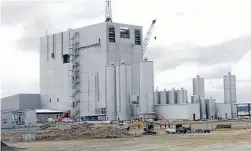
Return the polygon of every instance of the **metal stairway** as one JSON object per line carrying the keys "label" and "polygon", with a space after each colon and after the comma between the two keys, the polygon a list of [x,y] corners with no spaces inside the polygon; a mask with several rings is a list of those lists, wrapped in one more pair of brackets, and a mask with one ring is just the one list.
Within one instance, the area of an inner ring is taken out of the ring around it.
{"label": "metal stairway", "polygon": [[75,32],[70,29],[69,32],[69,53],[70,57],[69,70],[70,73],[68,74],[70,79],[71,98],[72,106],[71,104],[72,110],[72,117],[77,121],[81,120],[80,119],[80,93],[81,95],[80,86],[80,71],[79,54],[79,33],[77,32]]}

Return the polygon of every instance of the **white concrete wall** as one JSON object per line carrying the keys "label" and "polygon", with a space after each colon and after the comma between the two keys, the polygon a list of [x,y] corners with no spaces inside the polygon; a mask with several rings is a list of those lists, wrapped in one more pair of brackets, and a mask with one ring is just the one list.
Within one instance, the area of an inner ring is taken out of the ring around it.
{"label": "white concrete wall", "polygon": [[216,103],[216,117],[219,116],[224,119],[228,119],[232,118],[231,108],[231,104],[229,103]]}
{"label": "white concrete wall", "polygon": [[28,110],[30,111],[26,111],[25,114],[25,124],[37,125],[36,124],[36,111],[34,110]]}
{"label": "white concrete wall", "polygon": [[195,118],[196,120],[200,118],[200,108],[199,104],[169,104],[167,105],[155,105],[155,113],[156,113],[158,118],[161,119],[163,115],[164,120],[165,119],[171,119],[188,120],[193,120],[193,114],[195,114]]}

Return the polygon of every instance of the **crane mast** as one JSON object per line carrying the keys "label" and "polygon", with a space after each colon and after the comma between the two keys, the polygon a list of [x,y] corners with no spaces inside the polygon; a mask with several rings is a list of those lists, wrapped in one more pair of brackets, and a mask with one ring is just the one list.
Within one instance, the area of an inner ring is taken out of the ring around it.
{"label": "crane mast", "polygon": [[152,22],[152,23],[146,34],[144,39],[142,51],[143,55],[144,55],[145,52],[149,43],[152,33],[154,26],[156,22],[156,20],[155,18]]}
{"label": "crane mast", "polygon": [[112,22],[112,11],[111,4],[111,0],[106,0],[106,6],[105,19],[106,22]]}

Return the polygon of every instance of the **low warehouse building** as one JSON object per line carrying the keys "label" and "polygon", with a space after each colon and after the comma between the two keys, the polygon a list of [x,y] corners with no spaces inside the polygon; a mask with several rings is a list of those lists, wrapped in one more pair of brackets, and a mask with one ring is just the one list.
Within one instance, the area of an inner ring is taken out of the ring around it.
{"label": "low warehouse building", "polygon": [[40,94],[18,94],[10,96],[3,98],[1,98],[1,111],[13,110],[30,109],[36,109],[40,108]]}
{"label": "low warehouse building", "polygon": [[57,117],[62,115],[63,113],[64,112],[60,111],[45,109],[37,109],[35,110],[36,112],[37,118],[39,121],[42,120],[48,120],[48,118],[58,119],[57,118]]}
{"label": "low warehouse building", "polygon": [[168,104],[162,105],[164,104],[159,105],[155,105],[155,112],[157,116],[158,119],[164,119],[181,120],[199,120],[200,118],[200,104],[198,103],[194,103],[196,104]]}

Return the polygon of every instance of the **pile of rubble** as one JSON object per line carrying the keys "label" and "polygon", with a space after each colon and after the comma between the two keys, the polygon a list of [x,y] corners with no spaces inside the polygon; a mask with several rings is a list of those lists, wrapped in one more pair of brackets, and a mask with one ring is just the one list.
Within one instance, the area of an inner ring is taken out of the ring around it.
{"label": "pile of rubble", "polygon": [[114,126],[96,126],[84,124],[79,124],[81,125],[72,125],[71,128],[65,129],[54,128],[50,128],[47,130],[43,132],[36,133],[36,140],[64,140],[83,139],[89,139],[108,138],[117,138],[130,137],[134,136],[132,135],[127,131],[123,129],[120,129]]}
{"label": "pile of rubble", "polygon": [[7,144],[2,141],[1,142],[1,151],[14,151],[23,150],[26,148],[19,148],[7,145]]}

